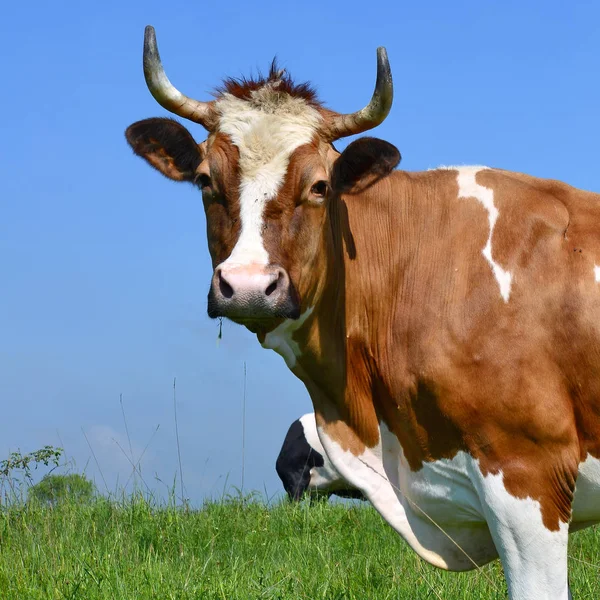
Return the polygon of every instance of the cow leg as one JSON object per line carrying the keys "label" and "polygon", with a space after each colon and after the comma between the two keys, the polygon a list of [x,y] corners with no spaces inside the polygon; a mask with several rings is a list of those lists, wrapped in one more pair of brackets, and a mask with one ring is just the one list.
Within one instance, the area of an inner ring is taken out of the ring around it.
{"label": "cow leg", "polygon": [[476,466],[472,476],[480,496],[483,511],[503,566],[511,600],[567,600],[571,598],[567,577],[567,561],[568,523],[559,522],[557,530],[548,530],[543,521],[540,503],[530,498],[518,498],[510,494],[504,486],[502,473],[482,475]]}
{"label": "cow leg", "polygon": [[[504,569],[510,600],[568,600],[572,598],[567,581],[567,553],[568,531],[549,532],[541,525],[536,527],[531,521],[526,528],[519,517],[514,518],[506,514],[489,518],[488,523]],[[531,514],[525,508],[524,513]]]}

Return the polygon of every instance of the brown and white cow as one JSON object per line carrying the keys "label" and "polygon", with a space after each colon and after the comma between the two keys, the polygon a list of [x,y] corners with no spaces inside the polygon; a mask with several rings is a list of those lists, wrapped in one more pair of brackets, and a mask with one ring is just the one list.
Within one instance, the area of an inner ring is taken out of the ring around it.
{"label": "brown and white cow", "polygon": [[363,493],[418,554],[433,565],[450,570],[468,570],[500,556],[512,599],[568,599],[567,540],[569,532],[600,522],[600,196],[558,182],[485,167],[455,167],[415,173],[394,170],[401,158],[395,146],[374,138],[358,139],[339,154],[331,142],[369,129],[383,121],[392,105],[392,83],[385,50],[379,49],[377,86],[370,104],[355,114],[343,115],[323,108],[308,85],[295,85],[287,75],[273,68],[267,78],[253,81],[227,79],[213,102],[194,101],[175,90],[162,70],[152,27],[145,30],[144,69],[149,90],[163,107],[208,129],[208,138],[199,145],[181,124],[168,119],[150,119],[132,124],[125,135],[136,153],[169,178],[201,187],[214,272],[207,305],[210,317],[227,317],[255,332],[262,346],[276,350],[307,387],[316,412],[320,440],[337,471]]}

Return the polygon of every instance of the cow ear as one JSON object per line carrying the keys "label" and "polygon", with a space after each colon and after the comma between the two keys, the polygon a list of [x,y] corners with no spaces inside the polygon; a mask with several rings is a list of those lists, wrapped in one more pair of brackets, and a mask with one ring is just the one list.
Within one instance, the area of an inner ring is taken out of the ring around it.
{"label": "cow ear", "polygon": [[369,137],[363,137],[349,144],[333,165],[331,185],[334,191],[342,193],[352,191],[356,192],[366,188],[387,175],[399,164],[401,157],[399,150],[393,145],[381,139]]}
{"label": "cow ear", "polygon": [[196,170],[202,159],[198,145],[188,130],[175,120],[166,118],[152,118],[136,122],[129,126],[124,134],[134,153],[143,158],[153,167],[170,179],[177,181],[194,181]]}

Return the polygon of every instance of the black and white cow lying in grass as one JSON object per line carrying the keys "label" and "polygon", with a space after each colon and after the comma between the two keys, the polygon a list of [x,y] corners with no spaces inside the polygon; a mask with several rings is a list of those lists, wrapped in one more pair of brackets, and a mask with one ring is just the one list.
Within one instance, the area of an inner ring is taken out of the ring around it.
{"label": "black and white cow lying in grass", "polygon": [[307,493],[314,497],[321,497],[326,499],[333,494],[343,497],[364,499],[364,495],[341,477],[328,458],[318,437],[314,413],[307,413],[292,423],[285,438],[276,462],[276,470],[290,499],[299,501]]}

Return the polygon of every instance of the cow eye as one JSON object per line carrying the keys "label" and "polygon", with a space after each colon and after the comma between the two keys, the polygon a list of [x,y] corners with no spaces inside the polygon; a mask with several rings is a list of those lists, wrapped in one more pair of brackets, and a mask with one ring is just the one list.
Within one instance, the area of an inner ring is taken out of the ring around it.
{"label": "cow eye", "polygon": [[197,176],[195,181],[198,186],[202,189],[203,189],[210,186],[211,184],[211,179],[209,175],[203,173]]}
{"label": "cow eye", "polygon": [[317,182],[311,187],[311,193],[316,196],[320,197],[324,197],[326,194],[328,186],[327,182],[323,180],[321,180]]}

